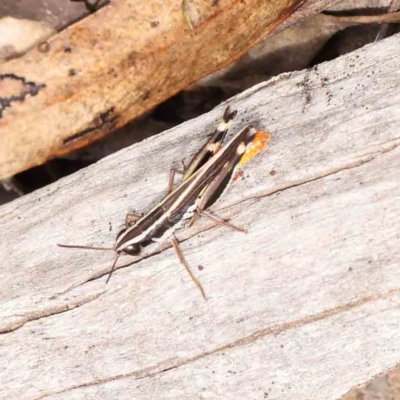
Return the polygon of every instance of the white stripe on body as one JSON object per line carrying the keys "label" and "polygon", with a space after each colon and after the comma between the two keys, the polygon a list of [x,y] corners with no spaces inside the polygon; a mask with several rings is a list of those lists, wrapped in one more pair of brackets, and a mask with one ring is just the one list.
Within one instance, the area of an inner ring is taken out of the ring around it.
{"label": "white stripe on body", "polygon": [[[172,204],[168,212],[165,213],[148,228],[142,233],[119,246],[118,245],[118,241],[115,248],[116,253],[122,251],[129,246],[134,244],[138,244],[144,241],[151,233],[153,231],[159,228],[164,222],[168,221],[171,216],[171,209],[174,204],[181,203],[190,191],[196,187],[198,183],[203,177],[204,173],[206,173],[212,165],[218,162],[230,149],[231,144],[243,133],[243,131],[249,128],[251,132],[256,130],[251,126],[247,126],[236,134],[222,150],[209,160],[187,180],[192,180],[188,186]],[[160,206],[160,204],[154,208],[146,215],[142,218],[133,226],[124,232],[119,239],[120,242],[130,231],[134,229],[154,210]],[[244,153],[246,146],[240,144],[237,149],[238,154]],[[160,203],[165,203],[167,199],[174,195],[175,190]],[[190,206],[184,215],[185,215],[192,206]],[[197,207],[196,201],[193,206]],[[167,230],[170,231],[173,227]],[[193,216],[194,211],[192,213]]]}

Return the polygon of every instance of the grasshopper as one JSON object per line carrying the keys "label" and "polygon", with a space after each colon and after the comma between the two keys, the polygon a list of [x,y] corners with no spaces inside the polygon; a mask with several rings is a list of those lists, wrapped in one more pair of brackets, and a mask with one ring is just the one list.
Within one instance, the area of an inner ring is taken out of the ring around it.
{"label": "grasshopper", "polygon": [[[183,172],[182,182],[174,189],[172,189],[173,181],[173,172],[170,176],[170,186],[168,195],[143,217],[134,216],[133,222],[126,222],[126,228],[119,232],[113,249],[116,255],[107,280],[107,283],[115,269],[119,257],[123,254],[138,256],[146,247],[155,242],[162,243],[168,240],[171,241],[180,260],[202,293],[203,298],[207,298],[199,281],[193,275],[179,247],[179,243],[174,235],[175,231],[189,225],[200,216],[204,216],[219,224],[241,232],[246,231],[214,216],[206,211],[223,193],[236,174],[237,170],[262,150],[271,137],[268,133],[256,130],[252,125],[248,125],[233,136],[229,142],[222,146],[223,141],[228,131],[230,123],[237,113],[228,107],[217,129],[193,158]],[[107,248],[102,248],[59,244],[60,247],[77,248],[101,250],[111,250]]]}

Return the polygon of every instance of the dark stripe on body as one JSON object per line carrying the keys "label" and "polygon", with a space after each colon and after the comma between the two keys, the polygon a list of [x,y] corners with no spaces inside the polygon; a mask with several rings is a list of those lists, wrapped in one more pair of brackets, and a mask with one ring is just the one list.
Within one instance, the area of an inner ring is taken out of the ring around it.
{"label": "dark stripe on body", "polygon": [[[145,216],[119,236],[116,245],[116,251],[123,251],[123,245],[138,237],[137,243],[141,244],[153,237],[155,232],[159,233],[172,227],[188,207],[194,203],[201,192],[217,175],[228,175],[232,171],[240,159],[237,154],[237,150],[240,144],[247,146],[254,138],[256,131],[249,125],[239,132],[231,140],[225,147],[171,193]],[[221,170],[224,167],[228,170],[222,174]],[[212,185],[213,190],[217,190],[216,184]],[[149,230],[143,238],[139,236]],[[157,225],[152,230],[151,227],[158,221]],[[214,198],[211,192],[207,195]],[[225,178],[221,178],[221,182],[225,182]]]}

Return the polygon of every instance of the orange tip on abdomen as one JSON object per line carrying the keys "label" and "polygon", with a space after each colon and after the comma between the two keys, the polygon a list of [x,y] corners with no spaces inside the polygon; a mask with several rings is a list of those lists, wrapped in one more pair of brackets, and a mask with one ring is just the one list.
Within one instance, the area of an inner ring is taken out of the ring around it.
{"label": "orange tip on abdomen", "polygon": [[264,149],[271,139],[271,134],[267,132],[263,131],[257,131],[256,135],[252,142],[248,145],[246,150],[243,156],[237,166],[240,169],[260,152]]}

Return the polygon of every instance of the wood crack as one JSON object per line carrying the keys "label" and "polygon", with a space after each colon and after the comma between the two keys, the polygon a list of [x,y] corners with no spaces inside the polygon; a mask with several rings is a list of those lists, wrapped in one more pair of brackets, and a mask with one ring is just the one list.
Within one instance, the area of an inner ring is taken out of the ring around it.
{"label": "wood crack", "polygon": [[[394,150],[400,145],[400,141],[395,140],[381,145],[384,146],[389,146],[381,151],[363,155],[361,160],[352,163],[324,173],[315,177],[311,177],[298,182],[294,182],[289,185],[283,186],[266,193],[246,198],[217,210],[218,211],[223,211],[239,205],[244,204],[250,201],[257,201],[268,196],[317,181],[336,174],[346,170],[350,170],[356,168],[372,161],[379,156]],[[169,249],[172,245],[166,244],[157,250],[153,251],[149,254],[145,254],[135,259],[130,262],[116,267],[115,271],[127,268],[144,260],[159,254],[164,251]],[[179,239],[179,242],[182,243],[212,229],[220,227],[218,224],[211,224],[202,227],[189,235]],[[76,288],[84,285],[89,282],[94,281],[108,275],[109,271],[99,272],[83,282],[69,287],[63,294],[67,293]],[[233,218],[240,215],[240,210],[232,215]]]}
{"label": "wood crack", "polygon": [[63,139],[63,144],[67,146],[71,143],[86,136],[99,133],[103,129],[112,130],[115,126],[117,122],[118,118],[115,114],[115,107],[112,107],[105,111],[101,113],[93,119],[91,126],[85,129]]}
{"label": "wood crack", "polygon": [[308,316],[300,319],[257,331],[247,336],[212,350],[194,356],[184,360],[176,361],[167,360],[156,365],[146,368],[142,370],[124,374],[120,374],[112,377],[97,380],[84,383],[70,387],[61,391],[49,393],[36,398],[35,400],[39,400],[50,396],[64,393],[91,386],[100,385],[126,378],[144,379],[153,377],[169,371],[189,364],[213,355],[224,352],[243,346],[250,344],[271,335],[275,336],[290,330],[297,329],[310,324],[359,308],[368,303],[378,300],[390,299],[393,295],[400,294],[400,287],[389,291],[364,297],[359,299],[321,312],[317,314]]}
{"label": "wood crack", "polygon": [[336,168],[316,176],[296,182],[291,182],[290,184],[279,187],[271,191],[254,196],[246,198],[222,208],[224,210],[244,203],[250,201],[258,200],[275,194],[281,192],[312,183],[324,178],[335,175],[343,171],[349,170],[357,168],[374,160],[378,157],[385,154],[395,150],[400,146],[400,140],[394,140],[389,142],[384,143],[382,146],[389,145],[388,148],[382,149],[381,151],[375,152],[368,154],[363,155],[360,160],[354,162],[347,165]]}
{"label": "wood crack", "polygon": [[15,331],[23,327],[26,323],[38,320],[67,312],[76,308],[78,308],[97,299],[106,292],[101,292],[87,298],[78,302],[61,305],[55,308],[49,309],[34,313],[31,313],[27,315],[21,320],[15,323],[3,326],[0,326],[0,335],[10,333]]}

